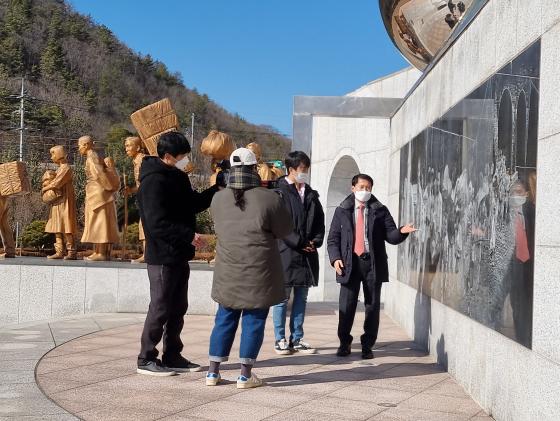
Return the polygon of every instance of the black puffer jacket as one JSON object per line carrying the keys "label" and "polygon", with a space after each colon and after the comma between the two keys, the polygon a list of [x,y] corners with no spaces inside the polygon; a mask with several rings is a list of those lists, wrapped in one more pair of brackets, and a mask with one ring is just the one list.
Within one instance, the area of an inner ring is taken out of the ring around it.
{"label": "black puffer jacket", "polygon": [[279,241],[279,245],[285,277],[286,286],[309,287],[318,285],[319,267],[319,260],[317,251],[310,253],[303,251],[310,241],[314,242],[316,248],[322,247],[325,234],[325,219],[323,209],[319,199],[319,194],[308,185],[306,185],[303,203],[294,185],[290,185],[283,177],[278,183],[277,189],[290,213],[295,229],[289,236]]}
{"label": "black puffer jacket", "polygon": [[[387,207],[382,204],[373,195],[368,202],[367,233],[369,244],[369,252],[371,256],[371,261],[374,271],[371,271],[377,282],[388,282],[389,278],[388,266],[385,242],[396,245],[406,240],[409,234],[402,234],[396,225]],[[344,270],[342,276],[336,275],[337,282],[343,284],[348,283],[352,269],[352,260],[354,240],[354,224],[355,196],[351,193],[336,209],[331,224],[327,242],[328,254],[332,266],[336,260],[343,260]]]}
{"label": "black puffer jacket", "polygon": [[195,249],[192,243],[196,229],[196,214],[208,208],[218,187],[214,186],[201,193],[193,191],[188,175],[174,167],[168,166],[157,157],[148,156],[144,158],[140,172],[140,185],[137,195],[139,210],[146,238],[146,248],[145,259],[148,264],[155,265],[170,265],[182,263],[190,260],[194,257]]}

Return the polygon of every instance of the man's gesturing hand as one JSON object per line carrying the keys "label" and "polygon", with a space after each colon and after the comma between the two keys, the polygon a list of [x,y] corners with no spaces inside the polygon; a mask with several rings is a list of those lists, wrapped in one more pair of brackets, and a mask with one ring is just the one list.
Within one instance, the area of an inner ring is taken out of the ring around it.
{"label": "man's gesturing hand", "polygon": [[412,233],[417,231],[417,227],[416,229],[413,224],[408,224],[401,227],[400,232],[403,234],[407,234]]}

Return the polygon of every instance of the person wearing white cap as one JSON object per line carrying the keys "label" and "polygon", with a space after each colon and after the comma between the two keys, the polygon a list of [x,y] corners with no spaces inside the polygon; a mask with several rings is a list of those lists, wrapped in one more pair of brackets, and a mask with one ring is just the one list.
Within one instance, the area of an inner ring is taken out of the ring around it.
{"label": "person wearing white cap", "polygon": [[257,160],[253,152],[245,148],[234,150],[230,158],[231,169],[227,188],[215,195],[212,201],[211,210],[217,236],[216,263],[213,280],[212,297],[219,305],[209,345],[209,368],[206,378],[206,385],[216,386],[221,380],[219,371],[220,363],[228,360],[240,319],[242,327],[240,349],[241,373],[237,380],[237,388],[242,389],[258,387],[264,383],[251,372],[263,342],[265,325],[270,307],[284,300],[284,278],[277,240],[290,234],[293,228],[290,216],[278,194],[261,186],[261,181],[257,171]]}

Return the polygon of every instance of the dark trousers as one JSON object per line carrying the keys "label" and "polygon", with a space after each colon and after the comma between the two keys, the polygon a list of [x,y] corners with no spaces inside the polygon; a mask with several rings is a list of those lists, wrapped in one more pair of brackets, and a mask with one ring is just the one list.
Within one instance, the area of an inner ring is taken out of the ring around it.
{"label": "dark trousers", "polygon": [[180,336],[184,323],[184,319],[188,306],[188,280],[190,273],[190,266],[186,263],[175,265],[148,265],[148,273],[150,284],[150,303],[141,338],[141,349],[138,359],[140,363],[155,360],[158,355],[157,344],[163,339],[163,357],[175,357],[181,353],[183,346]]}
{"label": "dark trousers", "polygon": [[352,271],[348,284],[341,284],[339,299],[339,314],[338,335],[341,345],[351,345],[353,338],[351,333],[358,301],[360,286],[363,285],[365,310],[364,333],[361,337],[361,344],[363,349],[370,349],[374,346],[378,334],[380,314],[380,302],[381,288],[382,284],[374,281],[370,256],[366,259],[353,255]]}

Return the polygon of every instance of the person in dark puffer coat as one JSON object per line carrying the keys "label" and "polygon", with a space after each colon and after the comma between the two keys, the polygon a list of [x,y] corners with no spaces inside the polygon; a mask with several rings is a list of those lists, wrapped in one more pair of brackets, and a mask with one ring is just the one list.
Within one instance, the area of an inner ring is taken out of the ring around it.
{"label": "person in dark puffer coat", "polygon": [[[273,308],[273,319],[275,339],[275,353],[282,355],[287,355],[295,351],[305,353],[314,353],[315,349],[309,344],[303,341],[304,332],[303,327],[309,288],[318,285],[319,269],[319,259],[317,249],[322,246],[325,234],[325,219],[323,209],[319,199],[319,194],[308,185],[309,179],[310,159],[304,152],[294,151],[289,154],[285,161],[288,175],[279,181],[277,189],[290,213],[294,227],[293,232],[287,237],[279,241],[279,246],[285,278],[285,300]],[[290,334],[289,341],[286,340],[286,315],[289,298],[293,289],[293,301],[290,319]]]}

